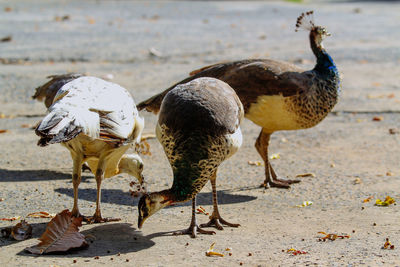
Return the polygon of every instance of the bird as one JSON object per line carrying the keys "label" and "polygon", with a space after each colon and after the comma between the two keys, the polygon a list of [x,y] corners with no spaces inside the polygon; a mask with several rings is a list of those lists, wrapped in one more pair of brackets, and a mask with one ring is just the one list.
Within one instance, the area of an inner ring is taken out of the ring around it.
{"label": "bird", "polygon": [[162,103],[156,127],[156,135],[162,145],[173,171],[173,183],[171,188],[158,192],[144,194],[140,199],[138,205],[138,228],[142,227],[145,220],[160,209],[175,203],[192,200],[192,219],[188,229],[175,232],[175,234],[189,234],[193,238],[197,236],[197,232],[204,234],[212,234],[216,232],[205,230],[198,226],[195,215],[196,201],[196,195],[210,179],[213,193],[213,212],[208,223],[201,227],[214,226],[218,229],[223,230],[222,224],[238,228],[239,224],[233,224],[226,221],[221,217],[218,208],[216,189],[216,182],[217,170],[220,164],[235,153],[242,144],[242,137],[240,125],[244,115],[242,104],[233,89],[227,84],[217,79],[211,78],[199,78],[184,84],[178,85],[167,93]]}
{"label": "bird", "polygon": [[325,118],[338,101],[340,93],[340,74],[332,58],[323,46],[322,41],[330,34],[325,27],[314,25],[313,11],[309,11],[300,15],[296,22],[296,31],[303,29],[309,31],[309,37],[311,49],[316,58],[316,64],[312,70],[304,70],[290,63],[266,59],[250,59],[214,64],[191,72],[190,76],[167,89],[161,93],[142,102],[137,105],[139,111],[145,109],[150,112],[158,113],[162,99],[167,93],[178,84],[185,83],[200,77],[211,77],[219,79],[229,84],[236,92],[244,106],[245,117],[262,128],[255,144],[256,149],[264,161],[265,171],[265,179],[261,186],[267,188],[273,187],[280,188],[290,188],[291,184],[301,182],[297,180],[286,180],[278,178],[269,160],[268,150],[271,134],[277,131],[306,129],[315,126]]}
{"label": "bird", "polygon": [[[69,150],[73,162],[72,179],[74,195],[74,201],[72,215],[76,217],[83,217],[87,222],[96,223],[119,220],[111,218],[102,218],[100,209],[101,195],[101,184],[103,179],[112,177],[120,173],[126,173],[135,177],[143,184],[143,162],[138,154],[124,154],[132,145],[140,142],[141,134],[144,127],[144,119],[140,117],[131,94],[124,88],[114,83],[108,82],[96,77],[76,75],[72,74],[50,76],[51,80],[41,87],[48,87],[54,93],[48,109],[48,113],[36,126],[35,132],[40,138],[37,144],[42,147],[50,144],[59,143]],[[80,214],[78,206],[78,189],[81,179],[81,168],[85,161],[96,178],[97,188],[96,210],[93,217],[85,217]]]}

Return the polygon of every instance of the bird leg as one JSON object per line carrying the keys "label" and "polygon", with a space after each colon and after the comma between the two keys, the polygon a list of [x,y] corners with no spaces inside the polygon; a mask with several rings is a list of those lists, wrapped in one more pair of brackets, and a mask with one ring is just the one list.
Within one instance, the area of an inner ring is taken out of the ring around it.
{"label": "bird leg", "polygon": [[88,222],[89,223],[99,223],[106,222],[119,221],[122,219],[118,218],[102,218],[101,213],[100,207],[101,199],[101,185],[104,175],[105,163],[101,160],[99,160],[98,166],[97,168],[95,177],[97,185],[96,209],[95,213],[93,217],[84,218],[84,220]]}
{"label": "bird leg", "polygon": [[264,183],[260,187],[271,188],[269,187],[286,188],[286,189],[290,188],[290,184],[297,183],[301,180],[286,180],[277,178],[277,176],[272,166],[269,161],[268,150],[270,139],[271,133],[268,133],[262,130],[256,141],[255,146],[258,152],[264,161],[265,167],[265,175],[266,177]]}
{"label": "bird leg", "polygon": [[219,230],[223,230],[223,226],[221,225],[226,225],[232,227],[236,227],[240,226],[240,224],[236,224],[230,223],[224,220],[220,215],[218,208],[217,196],[216,183],[216,171],[211,178],[210,180],[212,185],[213,201],[213,212],[211,216],[210,215],[210,220],[209,222],[205,224],[201,224],[201,227],[207,227],[214,226]]}
{"label": "bird leg", "polygon": [[81,181],[81,172],[82,162],[82,158],[78,157],[74,157],[76,158],[73,158],[73,171],[72,178],[74,197],[74,202],[72,212],[72,216],[77,217],[81,217],[78,206],[78,188]]}
{"label": "bird leg", "polygon": [[213,231],[208,231],[201,228],[197,225],[196,218],[195,210],[196,206],[196,195],[192,200],[192,217],[190,227],[184,230],[178,231],[177,231],[172,234],[177,235],[189,234],[192,238],[196,238],[198,232],[202,234],[207,234],[211,235],[216,233]]}

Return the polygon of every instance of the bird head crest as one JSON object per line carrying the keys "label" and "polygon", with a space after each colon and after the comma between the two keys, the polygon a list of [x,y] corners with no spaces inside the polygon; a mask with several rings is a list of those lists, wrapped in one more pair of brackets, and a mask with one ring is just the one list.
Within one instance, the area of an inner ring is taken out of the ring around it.
{"label": "bird head crest", "polygon": [[296,27],[295,31],[297,32],[300,29],[304,29],[309,31],[313,30],[316,26],[314,23],[314,15],[313,17],[314,11],[311,10],[311,11],[306,12],[301,14],[297,19],[296,23]]}

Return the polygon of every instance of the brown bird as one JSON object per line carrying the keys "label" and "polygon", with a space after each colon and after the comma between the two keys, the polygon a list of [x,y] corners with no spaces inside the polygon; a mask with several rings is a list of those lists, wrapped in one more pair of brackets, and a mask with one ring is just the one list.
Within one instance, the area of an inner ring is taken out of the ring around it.
{"label": "brown bird", "polygon": [[322,42],[325,37],[330,35],[324,27],[316,26],[313,21],[313,11],[302,14],[297,20],[296,31],[301,28],[309,31],[310,46],[316,58],[316,66],[311,70],[305,71],[289,63],[265,59],[251,59],[217,64],[205,67],[190,73],[191,76],[165,90],[165,91],[138,104],[138,110],[145,109],[154,113],[158,113],[162,100],[167,93],[178,84],[185,83],[200,77],[213,77],[228,83],[236,92],[244,106],[245,117],[262,127],[261,131],[254,145],[265,163],[265,180],[262,186],[269,187],[289,188],[292,183],[300,182],[297,180],[283,180],[278,178],[269,161],[268,148],[271,134],[276,131],[287,130],[295,130],[309,128],[314,126],[324,119],[338,101],[340,89],[340,80],[339,73],[333,60],[324,48]]}
{"label": "brown bird", "polygon": [[38,125],[35,132],[40,138],[37,145],[42,146],[59,142],[69,150],[73,161],[73,171],[72,178],[74,194],[74,202],[72,213],[76,217],[81,216],[78,207],[78,189],[81,179],[81,168],[83,163],[87,162],[90,169],[95,176],[97,185],[96,211],[93,218],[87,218],[89,222],[100,222],[109,221],[113,219],[102,218],[100,209],[101,193],[101,184],[104,178],[109,178],[121,173],[127,173],[136,177],[141,184],[143,180],[142,172],[143,168],[143,162],[138,154],[125,154],[132,144],[139,143],[142,130],[144,126],[144,120],[139,115],[132,97],[128,91],[115,83],[108,82],[98,78],[85,76],[63,75],[50,77],[53,79],[41,87],[49,87],[53,93],[51,103],[48,109],[48,113]]}
{"label": "brown bird", "polygon": [[212,185],[213,195],[213,205],[214,209],[209,223],[201,226],[215,226],[219,231],[223,229],[222,224],[238,228],[239,224],[232,224],[221,218],[218,208],[216,185],[216,178],[217,170],[220,164],[235,153],[242,144],[242,136],[240,128],[240,123],[243,117],[243,107],[233,89],[224,82],[211,78],[199,78],[188,83],[177,86],[167,94],[162,102],[161,109],[156,129],[157,136],[164,149],[172,168],[174,177],[173,186],[169,189],[144,195],[140,200],[138,206],[139,212],[138,227],[141,228],[145,220],[160,209],[172,204],[192,200],[192,219],[189,229],[175,233],[178,234],[189,234],[194,238],[198,232],[206,234],[213,234],[213,231],[207,231],[198,227],[195,215],[196,195],[210,179]]}

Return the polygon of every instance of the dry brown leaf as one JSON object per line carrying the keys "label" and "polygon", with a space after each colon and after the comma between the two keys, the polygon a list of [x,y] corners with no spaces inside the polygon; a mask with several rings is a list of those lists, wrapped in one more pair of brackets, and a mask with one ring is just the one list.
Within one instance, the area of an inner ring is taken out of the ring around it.
{"label": "dry brown leaf", "polygon": [[258,161],[248,161],[249,166],[250,165],[257,166],[263,166],[264,164],[262,162]]}
{"label": "dry brown leaf", "polygon": [[1,129],[0,130],[0,134],[3,133],[7,133],[8,131],[9,130]]}
{"label": "dry brown leaf", "polygon": [[12,10],[12,8],[10,7],[5,7],[4,10],[6,12],[11,12]]}
{"label": "dry brown leaf", "polygon": [[21,218],[21,216],[17,216],[13,217],[5,218],[0,218],[1,221],[13,221],[17,220]]}
{"label": "dry brown leaf", "polygon": [[20,241],[28,239],[32,237],[32,226],[25,221],[26,220],[21,220],[20,222],[13,227],[12,226],[11,233],[11,237],[12,237],[16,240]]}
{"label": "dry brown leaf", "polygon": [[90,17],[88,17],[87,20],[89,24],[95,24],[96,22],[94,18]]}
{"label": "dry brown leaf", "polygon": [[11,36],[7,36],[0,39],[0,42],[8,42],[12,41],[12,36],[10,35]]}
{"label": "dry brown leaf", "polygon": [[0,198],[0,202],[4,201],[4,198]]}
{"label": "dry brown leaf", "polygon": [[37,212],[34,212],[27,215],[26,217],[39,218],[54,218],[55,216],[55,214],[51,214],[47,212],[41,211]]}
{"label": "dry brown leaf", "polygon": [[387,173],[386,171],[386,176],[394,176],[394,173],[389,171]]}
{"label": "dry brown leaf", "polygon": [[314,178],[317,176],[313,173],[302,173],[304,174],[299,174],[295,176],[297,177],[310,177]]}
{"label": "dry brown leaf", "polygon": [[375,121],[382,121],[383,119],[383,117],[381,116],[375,116],[375,118],[374,116],[372,120]]}
{"label": "dry brown leaf", "polygon": [[214,243],[212,243],[210,247],[205,254],[207,255],[205,256],[210,256],[208,257],[215,256],[224,257],[224,255],[220,253],[216,252],[213,251],[215,245],[215,241]]}
{"label": "dry brown leaf", "polygon": [[77,248],[84,247],[88,245],[83,234],[80,233],[78,227],[82,226],[82,218],[74,218],[69,210],[64,210],[49,222],[44,233],[39,239],[41,242],[37,245],[30,247],[24,249],[30,252],[39,255],[43,254],[53,252],[67,251],[72,248]]}

